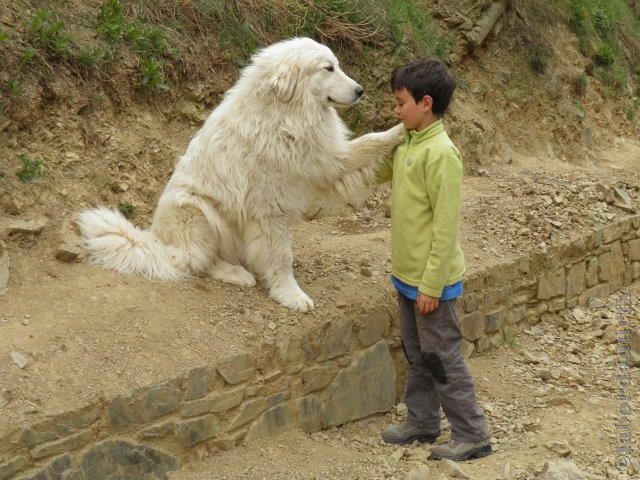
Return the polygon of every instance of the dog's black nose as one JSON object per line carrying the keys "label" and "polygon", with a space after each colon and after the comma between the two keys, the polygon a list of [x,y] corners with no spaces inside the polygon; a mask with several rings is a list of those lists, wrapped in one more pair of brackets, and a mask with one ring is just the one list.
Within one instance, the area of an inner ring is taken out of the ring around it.
{"label": "dog's black nose", "polygon": [[357,97],[361,97],[363,95],[364,91],[364,90],[361,86],[357,86],[359,87],[356,87],[355,92],[357,96]]}

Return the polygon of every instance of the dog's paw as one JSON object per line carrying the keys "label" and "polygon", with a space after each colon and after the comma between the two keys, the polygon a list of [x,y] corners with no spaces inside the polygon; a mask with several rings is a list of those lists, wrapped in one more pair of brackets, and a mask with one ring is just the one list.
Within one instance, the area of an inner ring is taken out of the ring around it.
{"label": "dog's paw", "polygon": [[287,308],[303,312],[306,312],[314,308],[314,302],[305,292],[298,288],[297,291],[275,292],[271,291],[271,297],[279,303]]}
{"label": "dog's paw", "polygon": [[223,282],[244,287],[251,287],[256,285],[255,277],[248,271],[240,265],[233,265],[225,262],[214,266],[209,271],[210,276],[215,279]]}
{"label": "dog's paw", "polygon": [[256,285],[256,279],[252,274],[245,270],[244,272],[240,273],[233,278],[230,282],[242,287],[252,287]]}
{"label": "dog's paw", "polygon": [[384,132],[389,141],[396,145],[403,142],[405,138],[405,129],[403,124],[399,124]]}

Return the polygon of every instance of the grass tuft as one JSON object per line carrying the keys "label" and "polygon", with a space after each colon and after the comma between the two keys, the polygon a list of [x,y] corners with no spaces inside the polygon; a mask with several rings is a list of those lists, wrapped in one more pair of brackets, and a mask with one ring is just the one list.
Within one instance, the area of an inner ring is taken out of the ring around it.
{"label": "grass tuft", "polygon": [[120,203],[116,206],[119,211],[126,219],[131,220],[135,215],[135,207],[132,203],[128,202],[124,202],[126,203]]}
{"label": "grass tuft", "polygon": [[23,87],[21,83],[17,80],[15,79],[10,79],[7,84],[7,87],[11,96],[15,97],[19,96],[22,92],[23,91]]}
{"label": "grass tuft", "polygon": [[33,159],[32,157],[27,154],[21,154],[18,158],[22,165],[16,174],[19,179],[24,182],[29,182],[35,179],[41,173],[42,161],[37,159]]}

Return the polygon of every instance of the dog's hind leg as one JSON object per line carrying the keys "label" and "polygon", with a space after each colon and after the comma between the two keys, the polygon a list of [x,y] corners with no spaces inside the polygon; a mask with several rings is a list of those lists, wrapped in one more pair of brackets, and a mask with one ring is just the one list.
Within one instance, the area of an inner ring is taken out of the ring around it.
{"label": "dog's hind leg", "polygon": [[241,286],[253,287],[256,283],[255,277],[243,267],[240,265],[230,263],[221,259],[217,259],[208,269],[208,273],[211,278],[224,282]]}
{"label": "dog's hind leg", "polygon": [[299,286],[294,277],[292,267],[293,258],[291,247],[290,233],[285,220],[279,219],[252,220],[244,227],[245,256],[249,268],[262,275],[269,288],[269,296],[279,303],[288,308],[301,311],[313,309],[314,305],[312,300]]}
{"label": "dog's hind leg", "polygon": [[213,203],[199,196],[191,195],[189,201],[199,208],[206,221],[211,232],[211,243],[215,243],[215,250],[206,271],[211,278],[227,283],[243,286],[254,286],[256,282],[254,276],[241,265],[239,260],[240,240],[237,233],[237,229],[230,227],[229,223],[223,218]]}

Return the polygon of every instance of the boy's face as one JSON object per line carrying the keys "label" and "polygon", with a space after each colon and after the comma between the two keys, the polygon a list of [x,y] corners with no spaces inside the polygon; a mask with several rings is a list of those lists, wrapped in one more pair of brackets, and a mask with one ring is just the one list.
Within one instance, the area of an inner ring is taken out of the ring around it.
{"label": "boy's face", "polygon": [[431,111],[433,103],[431,96],[425,96],[420,102],[416,102],[410,92],[407,89],[395,90],[396,106],[394,111],[407,130],[415,130],[419,131],[426,127],[429,123],[432,115]]}

